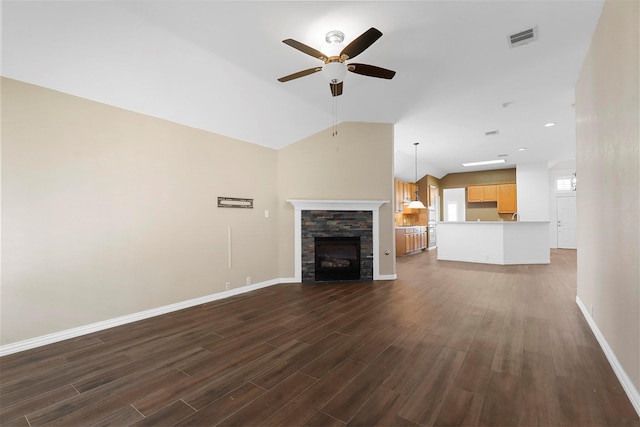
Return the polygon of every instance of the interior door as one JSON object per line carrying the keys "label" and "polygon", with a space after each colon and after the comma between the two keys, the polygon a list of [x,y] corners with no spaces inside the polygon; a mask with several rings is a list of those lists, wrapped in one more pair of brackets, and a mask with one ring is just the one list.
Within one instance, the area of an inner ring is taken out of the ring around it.
{"label": "interior door", "polygon": [[576,232],[576,197],[557,197],[557,228],[558,248],[571,249],[576,249],[577,245]]}

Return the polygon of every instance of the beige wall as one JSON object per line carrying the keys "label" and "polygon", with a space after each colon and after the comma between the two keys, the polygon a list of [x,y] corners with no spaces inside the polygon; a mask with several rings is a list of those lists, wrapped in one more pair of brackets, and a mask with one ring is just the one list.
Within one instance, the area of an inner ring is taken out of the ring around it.
{"label": "beige wall", "polygon": [[640,9],[638,1],[616,1],[608,0],[605,4],[576,87],[577,151],[578,190],[577,195],[578,229],[578,298],[588,310],[593,309],[592,318],[635,388],[636,397],[640,388],[640,181],[639,40]]}
{"label": "beige wall", "polygon": [[[2,91],[2,344],[13,342],[224,291],[226,281],[233,287],[244,286],[248,275],[254,283],[277,277],[276,239],[277,215],[265,220],[263,210],[277,211],[277,152],[272,150],[3,78]],[[217,196],[254,198],[255,209],[217,209]],[[227,238],[231,226],[232,267],[228,267]]]}
{"label": "beige wall", "polygon": [[[294,208],[285,200],[289,199],[388,200],[380,209],[380,275],[395,275],[395,259],[393,205],[393,124],[352,123],[340,123],[337,137],[331,137],[331,129],[311,136],[278,152],[278,161],[281,227],[279,234],[281,240],[280,251],[280,272],[282,277],[292,277],[294,273],[294,235],[293,222]],[[390,255],[385,255],[385,251],[389,251]]]}
{"label": "beige wall", "polygon": [[[248,276],[254,284],[293,276],[291,206],[284,201],[288,198],[327,198],[392,199],[393,125],[342,124],[337,139],[324,132],[289,147],[281,152],[42,88],[2,78],[2,204],[1,345],[8,344],[221,292],[229,281],[232,288],[244,287]],[[394,254],[390,204],[381,209],[381,246]],[[217,208],[217,196],[254,198],[254,209]],[[394,257],[384,257],[380,274],[395,273]],[[330,173],[322,179],[318,173],[320,166],[329,166]],[[228,265],[228,233],[231,229],[231,269]]]}

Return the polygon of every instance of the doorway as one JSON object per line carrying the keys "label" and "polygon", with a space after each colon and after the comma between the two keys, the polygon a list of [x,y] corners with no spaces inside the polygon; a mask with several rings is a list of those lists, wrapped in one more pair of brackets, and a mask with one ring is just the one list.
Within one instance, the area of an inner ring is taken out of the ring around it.
{"label": "doorway", "polygon": [[444,189],[443,192],[444,216],[443,221],[466,221],[465,188],[452,188],[450,189]]}
{"label": "doorway", "polygon": [[576,197],[566,196],[564,197],[557,197],[557,234],[558,248],[565,249],[577,249],[576,228]]}

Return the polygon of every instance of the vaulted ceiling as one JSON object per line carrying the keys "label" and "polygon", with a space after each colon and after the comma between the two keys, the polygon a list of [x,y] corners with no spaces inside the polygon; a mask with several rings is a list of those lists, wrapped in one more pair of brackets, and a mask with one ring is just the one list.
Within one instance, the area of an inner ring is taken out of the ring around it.
{"label": "vaulted ceiling", "polygon": [[[418,175],[430,174],[440,177],[447,173],[490,168],[463,168],[460,163],[503,158],[508,163],[493,168],[512,167],[521,163],[567,161],[575,157],[574,87],[602,7],[602,0],[464,1],[165,1],[2,1],[2,75],[268,147],[281,148],[332,126],[335,111],[338,120],[394,123],[395,176],[414,181],[414,142],[418,142]],[[277,78],[323,63],[281,42],[289,37],[331,55],[372,26],[384,34],[355,61],[397,71],[392,81],[347,73],[343,95],[333,98],[321,72],[281,84]],[[525,46],[509,47],[509,35],[535,27],[539,38]],[[325,41],[326,32],[340,29],[345,35],[343,46],[329,46]],[[497,130],[497,136],[485,134]]]}

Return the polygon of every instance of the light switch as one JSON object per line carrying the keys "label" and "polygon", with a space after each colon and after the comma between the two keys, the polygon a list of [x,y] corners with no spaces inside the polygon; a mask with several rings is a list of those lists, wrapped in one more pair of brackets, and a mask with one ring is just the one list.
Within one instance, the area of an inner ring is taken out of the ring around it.
{"label": "light switch", "polygon": [[264,216],[265,218],[269,218],[269,210],[265,210],[264,212]]}

